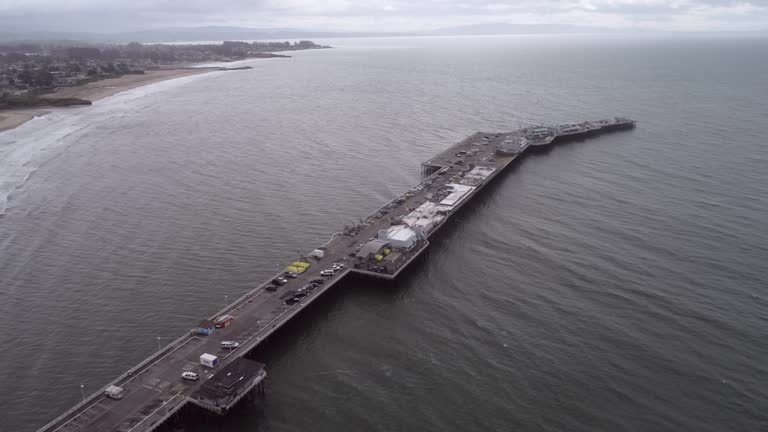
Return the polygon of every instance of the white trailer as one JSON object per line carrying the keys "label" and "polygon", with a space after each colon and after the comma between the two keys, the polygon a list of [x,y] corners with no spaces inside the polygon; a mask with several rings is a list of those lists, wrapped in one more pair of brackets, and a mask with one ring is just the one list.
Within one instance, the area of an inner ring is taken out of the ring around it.
{"label": "white trailer", "polygon": [[218,357],[211,354],[205,353],[200,356],[200,364],[207,367],[212,368],[216,367],[219,363],[219,361]]}

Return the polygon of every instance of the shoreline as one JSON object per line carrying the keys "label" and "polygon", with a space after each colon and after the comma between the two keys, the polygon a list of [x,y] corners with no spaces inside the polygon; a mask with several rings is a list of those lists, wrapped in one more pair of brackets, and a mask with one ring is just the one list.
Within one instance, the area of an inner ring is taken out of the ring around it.
{"label": "shoreline", "polygon": [[[73,87],[58,88],[55,92],[40,95],[47,98],[56,99],[71,98],[82,99],[92,102],[129,90],[151,84],[172,79],[227,69],[214,67],[190,67],[180,66],[175,68],[153,70],[147,71],[143,74],[124,75],[116,78],[109,78]],[[5,110],[0,110],[0,133],[15,129],[28,121],[51,112],[60,107],[46,106],[28,108],[16,108]]]}
{"label": "shoreline", "polygon": [[50,113],[51,109],[33,108],[26,109],[19,109],[3,111],[0,111],[0,133],[5,131],[14,129],[19,126],[34,118]]}

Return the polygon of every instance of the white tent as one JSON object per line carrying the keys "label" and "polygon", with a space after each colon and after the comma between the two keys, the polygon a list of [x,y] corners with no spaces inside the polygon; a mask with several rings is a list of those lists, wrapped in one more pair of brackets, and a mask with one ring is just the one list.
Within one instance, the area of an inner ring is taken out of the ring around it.
{"label": "white tent", "polygon": [[417,235],[415,231],[405,225],[396,225],[388,228],[388,229],[379,231],[378,238],[388,241],[391,245],[391,246],[400,248],[409,249],[414,246],[417,240]]}

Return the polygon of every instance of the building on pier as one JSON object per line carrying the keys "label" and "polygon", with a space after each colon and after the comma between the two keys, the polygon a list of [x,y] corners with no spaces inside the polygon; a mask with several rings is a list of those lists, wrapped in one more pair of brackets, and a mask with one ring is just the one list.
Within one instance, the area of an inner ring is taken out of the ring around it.
{"label": "building on pier", "polygon": [[467,197],[470,192],[476,188],[474,187],[455,183],[451,183],[446,186],[446,189],[450,192],[439,203],[440,205],[451,209],[458,204]]}
{"label": "building on pier", "polygon": [[412,211],[408,214],[401,218],[402,222],[410,227],[422,237],[427,236],[445,217],[449,210],[447,207],[441,206],[434,202],[430,201],[426,201]]}
{"label": "building on pier", "polygon": [[224,414],[266,378],[265,364],[241,357],[234,360],[219,371],[201,386],[195,393],[191,395],[190,400],[197,405],[218,414]]}
{"label": "building on pier", "polygon": [[194,334],[202,335],[206,336],[212,334],[215,329],[215,325],[212,321],[208,320],[202,320],[194,330]]}
{"label": "building on pier", "polygon": [[507,138],[501,142],[497,144],[496,149],[496,154],[503,156],[516,156],[524,151],[528,144],[527,139],[518,135],[514,135]]}
{"label": "building on pier", "polygon": [[413,248],[417,242],[418,236],[414,230],[405,225],[395,225],[384,230],[380,230],[378,234],[378,239],[386,241],[394,248],[400,248],[405,250],[409,250]]}

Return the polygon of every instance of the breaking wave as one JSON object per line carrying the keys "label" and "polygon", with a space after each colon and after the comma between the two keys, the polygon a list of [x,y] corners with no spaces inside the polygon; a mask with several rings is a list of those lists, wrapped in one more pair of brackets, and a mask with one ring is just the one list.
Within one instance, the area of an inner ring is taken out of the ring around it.
{"label": "breaking wave", "polygon": [[123,92],[96,102],[91,106],[60,109],[36,118],[14,129],[0,133],[0,217],[4,215],[12,205],[14,193],[22,190],[32,175],[49,160],[57,155],[73,143],[89,129],[115,118],[139,111],[144,108],[141,99],[145,96],[201,78],[207,75],[194,75],[151,84]]}

